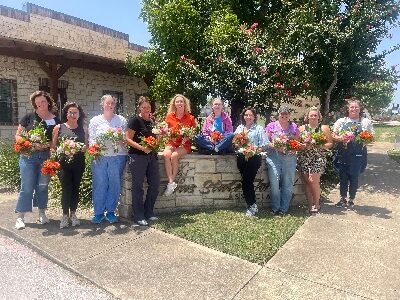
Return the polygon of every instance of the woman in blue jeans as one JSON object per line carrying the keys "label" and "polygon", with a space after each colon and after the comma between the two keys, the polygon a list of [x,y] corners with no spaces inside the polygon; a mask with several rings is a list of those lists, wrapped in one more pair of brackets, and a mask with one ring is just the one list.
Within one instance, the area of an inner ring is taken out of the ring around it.
{"label": "woman in blue jeans", "polygon": [[[199,153],[204,154],[223,154],[227,153],[232,152],[232,140],[234,135],[233,130],[232,122],[230,116],[225,112],[223,112],[223,101],[219,98],[215,98],[212,103],[212,112],[206,119],[203,126],[202,133],[196,137],[196,143],[199,149]],[[218,131],[221,135],[221,140],[214,140],[212,134]]]}
{"label": "woman in blue jeans", "polygon": [[50,181],[49,176],[43,175],[41,171],[42,165],[50,156],[50,143],[52,136],[52,132],[55,126],[62,121],[52,113],[56,109],[52,98],[45,91],[36,91],[30,95],[30,100],[34,111],[25,115],[20,121],[15,137],[16,143],[23,139],[21,135],[24,131],[29,131],[39,124],[46,130],[46,135],[49,142],[42,144],[34,144],[34,150],[30,156],[23,154],[20,155],[19,163],[21,178],[21,187],[15,212],[19,214],[15,225],[16,229],[25,229],[25,212],[32,212],[32,206],[39,208],[39,224],[45,224],[50,222],[44,212],[47,208],[48,198],[48,185]]}
{"label": "woman in blue jeans", "polygon": [[290,121],[290,110],[286,107],[281,107],[278,112],[278,120],[270,123],[266,126],[265,131],[266,134],[271,143],[267,152],[267,156],[266,160],[270,185],[271,211],[275,214],[285,215],[288,211],[292,197],[297,163],[297,155],[295,151],[288,150],[287,147],[283,147],[276,142],[279,137],[281,140],[288,139],[288,140],[293,139],[300,141],[299,130],[296,124]]}
{"label": "woman in blue jeans", "polygon": [[122,116],[115,114],[116,100],[112,95],[104,95],[101,99],[100,103],[103,113],[91,119],[89,125],[89,146],[93,145],[97,143],[102,143],[105,147],[105,153],[97,160],[91,162],[92,180],[92,198],[94,209],[94,215],[92,222],[98,224],[105,218],[110,223],[118,222],[118,218],[115,216],[115,212],[121,192],[121,179],[126,163],[127,150],[125,144],[125,139],[124,137],[117,141],[113,141],[109,139],[104,138],[110,130],[115,130],[125,133],[127,124],[126,119]]}

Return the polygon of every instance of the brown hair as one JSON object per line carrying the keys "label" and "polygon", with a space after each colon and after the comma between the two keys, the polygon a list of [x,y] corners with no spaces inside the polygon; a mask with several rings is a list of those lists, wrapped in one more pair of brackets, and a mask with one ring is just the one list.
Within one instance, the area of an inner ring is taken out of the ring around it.
{"label": "brown hair", "polygon": [[40,96],[44,96],[46,99],[48,103],[48,111],[53,113],[57,111],[57,108],[55,103],[53,99],[47,92],[43,91],[35,91],[30,95],[30,99],[32,107],[36,110],[37,108],[37,106],[35,102],[35,99]]}
{"label": "brown hair", "polygon": [[257,121],[257,114],[255,109],[249,106],[249,107],[244,108],[240,116],[241,120],[241,122],[244,126],[245,124],[244,116],[246,111],[249,110],[253,113],[254,117],[254,123],[258,122]]}

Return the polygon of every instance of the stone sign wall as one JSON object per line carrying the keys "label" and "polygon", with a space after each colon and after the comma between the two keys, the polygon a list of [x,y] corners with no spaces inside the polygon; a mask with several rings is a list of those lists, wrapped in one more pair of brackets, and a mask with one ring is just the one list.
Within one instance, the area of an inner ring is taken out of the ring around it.
{"label": "stone sign wall", "polygon": [[[246,207],[241,188],[241,177],[237,168],[235,155],[201,155],[195,153],[187,155],[180,160],[179,171],[176,182],[178,186],[173,194],[165,197],[164,193],[167,183],[162,153],[158,156],[161,180],[158,198],[155,207],[156,212],[183,210],[197,208],[209,208]],[[257,202],[260,208],[268,209],[270,200],[269,197],[269,184],[265,160],[263,159],[262,165],[255,179],[255,188]],[[127,165],[124,174],[122,195],[120,200],[119,213],[122,217],[131,218],[132,212],[131,183],[131,174]],[[298,173],[296,176],[292,204],[306,204],[303,183]],[[144,191],[146,192],[146,182]]]}

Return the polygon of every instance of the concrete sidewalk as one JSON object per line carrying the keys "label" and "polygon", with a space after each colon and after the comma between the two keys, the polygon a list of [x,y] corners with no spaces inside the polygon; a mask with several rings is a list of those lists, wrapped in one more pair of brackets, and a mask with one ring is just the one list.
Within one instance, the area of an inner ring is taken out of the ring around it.
{"label": "concrete sidewalk", "polygon": [[59,215],[49,212],[51,223],[43,226],[36,224],[36,213],[26,215],[27,229],[20,231],[14,230],[16,194],[0,194],[0,233],[10,236],[27,244],[44,256],[91,281],[121,299],[400,299],[400,246],[399,239],[400,217],[398,206],[400,191],[400,165],[391,162],[385,152],[394,146],[388,143],[375,143],[370,149],[368,169],[360,177],[360,188],[356,200],[355,212],[334,207],[339,198],[338,189],[334,190],[323,205],[321,213],[309,219],[264,267],[198,245],[151,228],[143,228],[126,221],[111,225],[105,223],[98,225],[90,224],[89,217],[82,221],[82,226],[59,230]]}

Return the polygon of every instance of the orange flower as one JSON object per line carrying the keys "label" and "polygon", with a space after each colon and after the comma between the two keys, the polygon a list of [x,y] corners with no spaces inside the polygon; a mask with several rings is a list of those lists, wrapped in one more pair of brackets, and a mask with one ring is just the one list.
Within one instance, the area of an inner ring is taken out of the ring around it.
{"label": "orange flower", "polygon": [[291,139],[293,140],[289,140],[289,146],[290,150],[300,151],[301,150],[301,146],[299,142],[295,140]]}
{"label": "orange flower", "polygon": [[213,142],[214,140],[214,143],[218,143],[221,139],[222,141],[223,136],[221,132],[217,131],[215,131],[211,134],[211,138]]}
{"label": "orange flower", "polygon": [[148,136],[150,137],[142,137],[142,140],[140,144],[144,147],[151,149],[153,151],[157,150],[159,143],[157,139],[153,136]]}
{"label": "orange flower", "polygon": [[87,151],[91,157],[93,161],[97,160],[100,156],[104,154],[104,147],[99,145],[100,144],[95,144],[89,147],[88,147]]}
{"label": "orange flower", "polygon": [[52,176],[56,175],[58,171],[60,168],[60,164],[58,161],[50,160],[52,159],[47,159],[43,164],[41,171],[43,174]]}
{"label": "orange flower", "polygon": [[32,143],[24,138],[23,138],[16,142],[15,141],[14,147],[14,151],[19,153],[20,152],[24,154],[29,155],[34,151]]}
{"label": "orange flower", "polygon": [[242,132],[234,135],[233,142],[233,146],[234,144],[235,149],[238,149],[242,147],[247,145],[248,141],[248,137],[247,137],[246,133]]}

